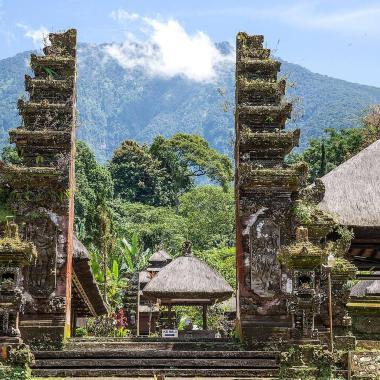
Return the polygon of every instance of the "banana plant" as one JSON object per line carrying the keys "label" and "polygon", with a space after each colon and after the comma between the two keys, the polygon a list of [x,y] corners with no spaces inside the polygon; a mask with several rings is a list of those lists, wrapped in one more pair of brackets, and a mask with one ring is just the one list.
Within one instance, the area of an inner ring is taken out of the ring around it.
{"label": "banana plant", "polygon": [[120,269],[123,275],[129,275],[137,272],[143,269],[147,265],[150,252],[150,250],[148,249],[142,252],[139,242],[138,236],[135,233],[129,243],[125,238],[121,238],[119,247],[121,253],[122,263]]}

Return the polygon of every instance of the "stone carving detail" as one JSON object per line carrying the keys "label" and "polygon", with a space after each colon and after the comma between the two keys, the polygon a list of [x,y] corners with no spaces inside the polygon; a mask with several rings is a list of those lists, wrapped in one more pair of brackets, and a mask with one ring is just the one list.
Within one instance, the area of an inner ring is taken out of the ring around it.
{"label": "stone carving detail", "polygon": [[[0,238],[0,336],[4,337],[13,338],[20,337],[20,332],[18,326],[19,313],[23,311],[25,300],[23,293],[23,283],[22,268],[26,265],[30,264],[32,260],[36,258],[36,250],[33,244],[21,240],[18,233],[18,226],[13,222],[7,224],[4,238]],[[13,344],[20,341],[17,339],[10,342]]]}
{"label": "stone carving detail", "polygon": [[59,296],[55,296],[57,297],[52,297],[49,301],[47,305],[47,311],[53,313],[63,312],[65,311],[66,301],[65,297]]}
{"label": "stone carving detail", "polygon": [[251,266],[251,288],[255,293],[261,297],[273,297],[280,289],[280,268],[277,259],[277,252],[280,246],[280,232],[279,228],[272,220],[260,217],[259,217],[255,224],[251,227],[250,240]]}
{"label": "stone carving detail", "polygon": [[46,219],[40,219],[38,224],[32,224],[28,226],[28,235],[35,245],[39,254],[35,265],[29,267],[26,277],[28,282],[28,290],[31,295],[38,298],[41,297],[47,297],[56,289],[56,271],[57,249],[57,237],[58,233],[57,228],[49,219],[45,218]]}

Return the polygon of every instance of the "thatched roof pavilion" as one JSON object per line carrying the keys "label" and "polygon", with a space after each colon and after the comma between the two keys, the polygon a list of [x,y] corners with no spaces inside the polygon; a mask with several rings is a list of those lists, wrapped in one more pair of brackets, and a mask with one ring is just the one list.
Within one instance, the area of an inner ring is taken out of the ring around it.
{"label": "thatched roof pavilion", "polygon": [[214,270],[201,260],[191,255],[185,255],[177,258],[162,269],[146,286],[143,292],[144,296],[160,300],[162,304],[181,304],[185,305],[194,304],[211,304],[217,301],[223,301],[231,297],[233,290],[231,286]]}
{"label": "thatched roof pavilion", "polygon": [[319,205],[322,210],[335,214],[342,225],[352,228],[355,236],[352,242],[349,253],[356,265],[360,268],[366,269],[374,267],[380,268],[380,154],[380,140],[378,140],[321,178],[325,188],[325,194],[323,199]]}
{"label": "thatched roof pavilion", "polygon": [[149,266],[146,270],[150,272],[159,272],[161,269],[163,267],[172,261],[172,257],[165,250],[161,249],[159,249],[159,250],[153,253],[150,257],[148,261],[149,261]]}
{"label": "thatched roof pavilion", "polygon": [[184,254],[178,257],[161,269],[144,288],[143,293],[144,297],[154,300],[159,300],[160,304],[169,306],[169,312],[172,305],[203,305],[203,330],[207,330],[207,306],[219,301],[223,301],[231,297],[233,290],[223,277],[209,266],[203,261],[191,255],[191,250],[189,242],[184,248]]}
{"label": "thatched roof pavilion", "polygon": [[378,140],[321,178],[325,186],[325,194],[323,199],[320,204],[321,209],[336,214],[342,224],[348,226],[371,227],[380,227],[380,140]]}
{"label": "thatched roof pavilion", "polygon": [[172,259],[172,258],[165,250],[161,249],[153,253],[149,260],[150,263],[162,262],[171,261]]}

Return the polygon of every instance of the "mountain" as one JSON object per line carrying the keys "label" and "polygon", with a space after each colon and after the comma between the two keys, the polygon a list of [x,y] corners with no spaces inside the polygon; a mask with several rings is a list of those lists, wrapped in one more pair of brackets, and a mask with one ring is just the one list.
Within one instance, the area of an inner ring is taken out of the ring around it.
{"label": "mountain", "polygon": [[[104,51],[105,45],[80,44],[78,50],[78,138],[85,140],[93,147],[99,159],[103,161],[109,158],[122,140],[127,138],[149,143],[156,134],[168,136],[180,131],[199,134],[205,137],[211,145],[226,153],[232,154],[233,127],[234,79],[234,66],[232,62],[225,63],[218,68],[218,78],[215,83],[200,83],[178,76],[169,79],[151,76],[141,69],[124,69]],[[305,113],[302,117],[288,123],[289,127],[299,126],[302,131],[301,148],[305,146],[310,138],[320,136],[326,127],[335,128],[354,127],[358,125],[360,116],[365,108],[374,103],[380,103],[380,88],[356,84],[314,73],[298,65],[282,62],[282,73],[292,84],[288,92],[290,97],[296,97],[297,109],[303,107]],[[24,52],[10,58],[0,60],[0,146],[6,145],[8,129],[18,126],[20,121],[16,107],[17,98],[23,95],[23,86],[24,74],[28,72],[28,60],[31,52]],[[223,54],[228,54],[230,47],[225,42],[216,45]]]}

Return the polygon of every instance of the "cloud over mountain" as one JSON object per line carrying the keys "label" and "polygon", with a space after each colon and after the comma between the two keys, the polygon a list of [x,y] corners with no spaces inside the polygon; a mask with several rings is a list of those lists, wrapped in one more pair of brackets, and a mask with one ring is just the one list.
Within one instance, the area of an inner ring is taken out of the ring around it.
{"label": "cloud over mountain", "polygon": [[217,76],[217,67],[220,63],[233,60],[232,55],[224,55],[216,47],[208,35],[200,31],[190,35],[179,22],[173,19],[163,20],[144,17],[122,10],[111,12],[112,18],[121,22],[126,20],[139,23],[140,31],[144,38],[143,40],[138,39],[135,34],[128,33],[122,45],[115,43],[105,46],[106,53],[123,67],[127,69],[138,67],[143,68],[149,75],[171,78],[177,75],[199,82],[213,82]]}

